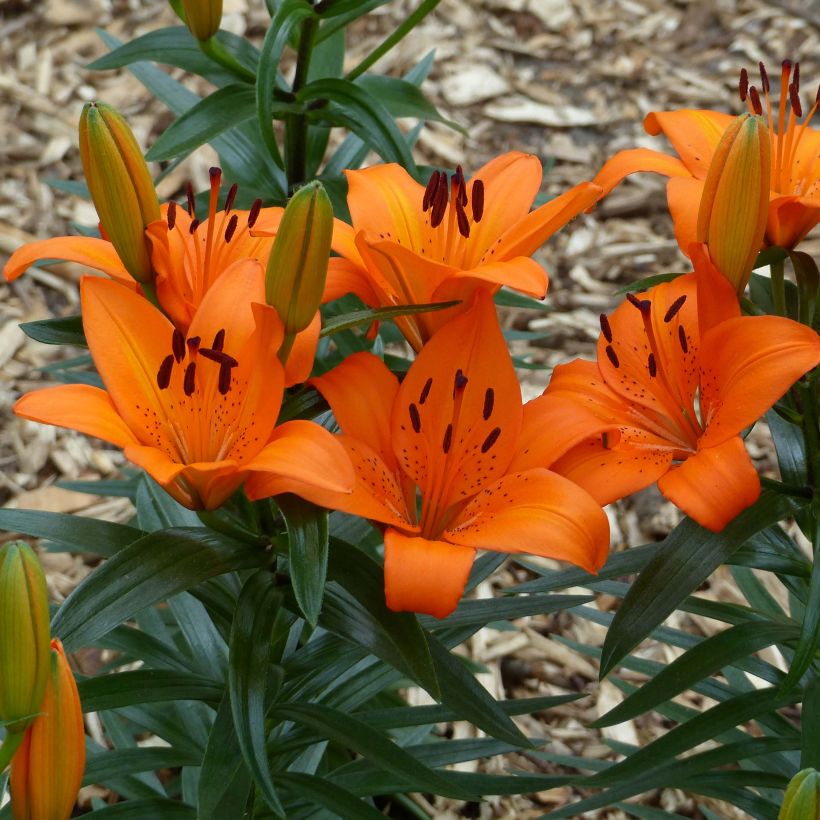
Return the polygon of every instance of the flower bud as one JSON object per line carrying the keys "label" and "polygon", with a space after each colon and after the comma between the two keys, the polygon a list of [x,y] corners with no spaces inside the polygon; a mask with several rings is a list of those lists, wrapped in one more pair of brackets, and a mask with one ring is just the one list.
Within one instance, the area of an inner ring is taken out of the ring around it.
{"label": "flower bud", "polygon": [[769,134],[762,117],[744,114],[730,124],[717,146],[705,181],[697,222],[697,241],[707,245],[712,261],[735,288],[738,294],[742,293],[749,279],[756,257],[763,246],[768,210],[771,168]]}
{"label": "flower bud", "polygon": [[320,304],[326,279],[333,225],[333,213],[330,201],[320,182],[312,182],[299,190],[292,198],[285,209],[268,262],[266,274],[266,301],[277,310],[283,322],[286,336],[295,334],[307,328],[315,316]]}
{"label": "flower bud", "polygon": [[137,282],[150,285],[154,278],[151,264],[150,247],[145,236],[145,228],[152,222],[161,218],[160,208],[153,182],[141,150],[125,120],[112,107],[100,102],[85,104],[82,112],[79,126],[81,158],[88,187],[99,217],[103,232],[112,243],[123,264]]}
{"label": "flower bud", "polygon": [[32,549],[26,543],[17,541],[7,544],[0,549],[0,721],[10,722],[7,727],[10,732],[21,732],[39,710],[46,684],[50,660],[49,640],[50,636],[48,599],[44,574]]}
{"label": "flower bud", "polygon": [[807,768],[797,773],[790,782],[786,790],[781,808],[777,820],[820,820],[820,773],[813,769]]}
{"label": "flower bud", "polygon": [[184,12],[184,20],[191,33],[201,42],[208,40],[218,31],[221,21],[223,4],[222,0],[182,0],[182,5]]}
{"label": "flower bud", "polygon": [[27,729],[23,740],[12,760],[10,781],[13,819],[18,820],[67,820],[71,815],[82,781],[85,765],[85,743],[82,711],[76,683],[59,640],[54,639],[51,643],[50,665],[46,688],[39,715]]}

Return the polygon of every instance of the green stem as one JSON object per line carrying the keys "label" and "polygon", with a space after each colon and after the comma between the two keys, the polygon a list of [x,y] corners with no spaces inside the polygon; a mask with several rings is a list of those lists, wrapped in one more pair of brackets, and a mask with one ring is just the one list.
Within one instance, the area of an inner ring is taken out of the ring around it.
{"label": "green stem", "polygon": [[761,487],[768,488],[783,495],[811,499],[813,496],[813,491],[811,487],[807,485],[792,485],[762,476],[760,478]]}
{"label": "green stem", "polygon": [[[817,382],[810,377],[804,383],[797,386],[802,405],[803,431],[806,453],[807,483],[815,489],[815,493],[820,495],[820,487],[817,486],[818,472],[820,472],[820,420],[818,419]],[[816,504],[820,503],[820,497],[815,500]]]}
{"label": "green stem", "polygon": [[25,735],[24,731],[15,733],[7,731],[5,738],[0,749],[0,774],[4,771],[11,761],[14,754],[20,745]]}
{"label": "green stem", "polygon": [[215,36],[207,40],[198,42],[200,49],[210,58],[244,81],[251,83],[256,83],[256,75],[236,59],[222,44]]}
{"label": "green stem", "polygon": [[278,356],[282,365],[285,366],[293,347],[295,341],[296,335],[295,333],[288,333],[286,332],[281,346],[278,352]]}
{"label": "green stem", "polygon": [[782,260],[773,261],[770,266],[771,274],[771,285],[774,310],[777,315],[783,316],[787,316],[786,307],[784,271],[784,261]]}
{"label": "green stem", "polygon": [[[298,186],[305,182],[307,162],[308,121],[305,112],[288,116],[285,121],[285,160],[287,179],[291,192]],[[292,89],[294,95],[303,88],[307,81],[310,64],[318,23],[318,19],[314,14],[302,20],[295,72]]]}

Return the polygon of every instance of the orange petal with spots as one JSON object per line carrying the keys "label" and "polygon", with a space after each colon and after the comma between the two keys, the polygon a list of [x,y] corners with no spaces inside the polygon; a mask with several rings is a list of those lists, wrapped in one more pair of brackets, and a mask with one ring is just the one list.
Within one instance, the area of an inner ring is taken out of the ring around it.
{"label": "orange petal with spots", "polygon": [[705,179],[714,151],[723,133],[735,117],[718,111],[704,110],[681,109],[676,111],[652,112],[644,119],[644,129],[655,137],[663,132],[692,176],[701,179]]}
{"label": "orange petal with spots", "polygon": [[619,441],[605,441],[600,435],[581,442],[554,463],[550,469],[584,488],[600,505],[606,505],[652,485],[668,470],[672,462],[673,448],[659,443],[652,446],[640,441],[642,431],[631,429],[627,432],[636,436],[639,447],[630,446],[626,436]]}
{"label": "orange petal with spots", "polygon": [[312,379],[310,384],[316,387],[328,402],[343,433],[352,438],[364,443],[379,456],[391,471],[396,469],[396,458],[392,448],[391,431],[391,415],[395,399],[399,389],[398,379],[390,371],[381,359],[368,352],[358,352],[346,358],[341,364],[322,376]]}
{"label": "orange petal with spots", "polygon": [[420,247],[420,233],[419,218],[425,188],[418,183],[399,165],[391,163],[378,165],[361,170],[345,170],[348,183],[348,203],[352,223],[357,233],[364,231],[373,241],[386,240],[396,242],[407,248],[416,249]]}
{"label": "orange petal with spots", "polygon": [[545,469],[534,469],[507,475],[485,489],[468,503],[444,533],[445,539],[464,546],[516,553],[528,553],[568,561],[590,572],[596,572],[605,563],[609,546],[609,525],[605,514],[596,501],[585,491],[567,479]]}
{"label": "orange petal with spots", "polygon": [[703,191],[704,183],[701,179],[687,178],[672,178],[667,185],[667,202],[673,220],[676,240],[682,252],[687,253],[692,244],[697,241],[697,222],[700,202]]}
{"label": "orange petal with spots", "polygon": [[638,172],[653,172],[669,177],[690,177],[691,173],[679,159],[657,151],[641,148],[621,151],[609,158],[592,182],[602,188],[601,197],[607,195],[628,175]]}
{"label": "orange petal with spots", "polygon": [[756,316],[731,319],[712,329],[704,336],[701,363],[701,403],[706,431],[700,441],[700,447],[712,447],[729,439],[754,422],[780,398],[799,377],[820,363],[820,336],[809,327],[782,317],[772,316]]}
{"label": "orange petal with spots", "polygon": [[37,261],[48,259],[57,259],[77,263],[103,272],[114,279],[136,290],[137,285],[120,260],[112,244],[106,240],[92,237],[70,236],[54,238],[28,243],[14,251],[4,267],[4,275],[7,281],[15,280]]}
{"label": "orange petal with spots", "polygon": [[96,437],[120,447],[136,443],[136,438],[117,412],[109,396],[105,391],[92,386],[71,384],[51,387],[24,394],[15,404],[13,410],[20,417],[78,431]]}
{"label": "orange petal with spots", "polygon": [[505,261],[488,262],[468,270],[456,271],[435,290],[432,301],[447,301],[458,298],[465,302],[465,287],[468,280],[475,280],[479,283],[492,286],[495,292],[501,285],[542,300],[546,295],[548,284],[548,277],[542,266],[529,257],[519,256]]}
{"label": "orange petal with spots", "polygon": [[556,232],[580,213],[593,205],[602,196],[602,188],[590,182],[583,182],[551,200],[528,214],[505,232],[500,238],[498,244],[484,254],[481,261],[504,260],[522,256],[530,256]]}
{"label": "orange petal with spots", "polygon": [[394,611],[406,611],[428,614],[438,618],[444,618],[455,610],[464,591],[475,556],[475,550],[470,548],[440,541],[405,535],[393,529],[388,529],[385,534],[385,595],[388,608]]}
{"label": "orange petal with spots", "polygon": [[520,389],[498,322],[492,298],[488,293],[479,292],[471,309],[443,327],[420,352],[401,385],[393,408],[392,439],[400,469],[421,488],[425,503],[436,508],[435,519],[452,504],[469,497],[504,474],[513,455],[522,420]]}
{"label": "orange petal with spots", "polygon": [[735,436],[717,446],[705,448],[665,474],[657,483],[664,496],[697,522],[712,531],[719,532],[741,512],[756,501],[760,492],[759,478],[739,436]]}

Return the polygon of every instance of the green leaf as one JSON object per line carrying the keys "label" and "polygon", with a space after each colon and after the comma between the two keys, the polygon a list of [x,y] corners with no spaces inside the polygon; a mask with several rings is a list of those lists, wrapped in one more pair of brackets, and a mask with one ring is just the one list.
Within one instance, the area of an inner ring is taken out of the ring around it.
{"label": "green leaf", "polygon": [[323,777],[296,772],[284,772],[277,774],[276,781],[298,797],[305,797],[346,820],[384,820],[383,814],[348,791]]}
{"label": "green leaf", "polygon": [[310,626],[316,626],[321,608],[327,572],[329,542],[328,511],[291,494],[283,494],[276,497],[276,502],[285,519],[288,534],[289,552],[289,571],[296,600]]}
{"label": "green leaf", "polygon": [[268,710],[267,699],[275,699],[281,684],[281,668],[271,666],[271,634],[281,600],[269,572],[257,572],[247,580],[240,594],[230,635],[229,686],[231,709],[235,731],[242,755],[260,794],[270,808],[281,816],[285,816],[272,779],[267,755],[265,719]]}
{"label": "green leaf", "polygon": [[442,122],[455,129],[464,132],[463,128],[456,123],[443,117],[433,104],[427,99],[416,84],[400,78],[381,75],[365,75],[357,78],[355,82],[359,86],[363,88],[375,99],[382,104],[393,117],[414,117],[422,120]]}
{"label": "green leaf", "polygon": [[38,342],[53,345],[63,345],[88,346],[85,336],[82,323],[82,318],[80,314],[64,317],[20,323],[20,327],[26,335]]}
{"label": "green leaf", "polygon": [[398,317],[447,309],[460,304],[458,300],[452,301],[379,308],[355,311],[330,319],[325,323],[319,337],[325,337],[358,326],[369,325],[374,322],[394,319]]}
{"label": "green leaf", "polygon": [[647,712],[656,706],[667,701],[723,668],[765,647],[784,640],[797,638],[797,629],[794,625],[762,622],[753,622],[735,626],[704,640],[676,659],[636,692],[591,725],[597,727],[615,725]]}
{"label": "green leaf", "polygon": [[59,609],[52,622],[52,633],[61,639],[69,650],[89,643],[148,606],[223,573],[267,565],[270,559],[266,552],[232,540],[203,528],[177,528],[147,535],[121,550],[99,567],[73,591]]}
{"label": "green leaf", "polygon": [[149,818],[153,820],[197,820],[197,812],[193,807],[179,802],[163,798],[146,798],[148,799],[131,800],[106,806],[93,812],[98,818],[122,820],[145,820]]}
{"label": "green leaf", "polygon": [[805,691],[801,716],[801,750],[800,769],[811,768],[820,770],[820,745],[817,740],[820,735],[820,677],[814,676],[807,685]]}
{"label": "green leaf", "polygon": [[198,820],[221,820],[225,818],[242,817],[251,787],[251,776],[245,764],[234,725],[229,694],[226,693],[218,709],[208,740],[201,767],[197,798]]}
{"label": "green leaf", "polygon": [[157,769],[199,765],[199,758],[190,752],[169,747],[114,749],[88,756],[83,781],[83,785],[101,784],[118,777],[125,776],[138,772],[152,771]]}
{"label": "green leaf", "polygon": [[146,155],[146,160],[151,161],[167,160],[190,151],[212,140],[224,132],[252,118],[255,112],[255,93],[253,88],[245,84],[237,83],[220,88],[190,108],[165,130],[154,143]]}
{"label": "green leaf", "polygon": [[502,288],[495,294],[494,301],[497,306],[533,310],[545,313],[554,312],[554,306],[547,304],[544,300],[536,299],[506,288]]}
{"label": "green leaf", "polygon": [[631,292],[636,292],[643,291],[662,283],[671,281],[683,275],[683,272],[675,273],[657,274],[643,278],[631,283],[626,284],[615,291],[615,295],[622,295]]}
{"label": "green leaf", "polygon": [[[820,541],[815,552],[808,592],[808,597],[798,642],[793,655],[787,676],[782,685],[783,690],[788,690],[796,685],[812,665],[816,658],[817,651],[820,646]],[[814,528],[820,527],[820,521],[814,520]],[[816,511],[820,514],[820,504],[816,504]],[[810,515],[810,519],[814,519],[814,515]]]}
{"label": "green leaf", "polygon": [[94,712],[145,703],[184,700],[197,700],[216,705],[222,697],[223,687],[220,683],[201,675],[165,669],[141,669],[84,679],[77,684],[84,712]]}
{"label": "green leaf", "polygon": [[282,703],[274,706],[274,712],[284,718],[308,727],[323,737],[350,748],[380,767],[404,779],[408,779],[420,790],[467,800],[474,799],[475,795],[456,786],[446,774],[430,769],[387,737],[371,728],[364,722],[329,707],[314,703]]}
{"label": "green leaf", "polygon": [[145,473],[140,478],[135,499],[135,505],[137,509],[137,518],[140,528],[146,532],[151,532],[174,527],[194,527],[201,526],[201,522],[195,512],[182,506],[174,499],[158,484]]}
{"label": "green leaf", "polygon": [[640,574],[626,595],[612,622],[604,643],[601,661],[601,677],[605,676],[610,670],[657,626],[719,566],[724,563],[754,534],[791,513],[787,499],[765,490],[754,505],[743,512],[720,533],[712,533],[689,519],[683,520],[665,540],[661,550]]}
{"label": "green leaf", "polygon": [[356,134],[387,162],[396,162],[403,166],[411,175],[415,174],[415,163],[407,143],[388,111],[365,90],[351,82],[334,78],[324,78],[310,83],[298,92],[299,101],[305,103],[320,101],[327,103],[324,107],[309,111],[310,118],[315,121],[343,125]]}
{"label": "green leaf", "polygon": [[802,432],[799,426],[785,420],[774,410],[770,410],[766,415],[766,420],[772,435],[783,481],[789,484],[802,485],[806,483],[806,466],[805,447]]}
{"label": "green leaf", "polygon": [[10,533],[20,533],[57,542],[72,551],[93,553],[104,556],[111,556],[131,544],[144,535],[141,530],[128,526],[77,515],[39,511],[8,509],[0,509],[0,528]]}
{"label": "green leaf", "polygon": [[[424,632],[413,614],[393,612],[385,606],[383,568],[363,551],[337,538],[331,538],[328,565],[328,578],[341,586],[347,595],[328,589],[320,622],[326,629],[365,647],[371,652],[413,679],[435,698],[439,699],[440,693],[435,667]],[[334,606],[326,606],[331,600]]]}
{"label": "green leaf", "polygon": [[273,126],[274,112],[274,95],[282,54],[292,34],[304,19],[314,16],[314,12],[307,0],[281,0],[266,34],[261,50],[255,91],[254,106],[262,139],[275,163],[280,167],[284,167]]}

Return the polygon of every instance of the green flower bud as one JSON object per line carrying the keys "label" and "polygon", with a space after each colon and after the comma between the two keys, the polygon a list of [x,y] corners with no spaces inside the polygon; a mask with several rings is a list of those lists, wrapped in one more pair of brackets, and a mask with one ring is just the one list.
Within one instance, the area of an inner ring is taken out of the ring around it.
{"label": "green flower bud", "polygon": [[6,722],[8,731],[20,733],[40,709],[50,668],[50,644],[49,610],[45,577],[39,562],[31,548],[23,542],[15,541],[0,547],[0,721]]}
{"label": "green flower bud", "polygon": [[308,327],[320,305],[326,279],[333,225],[333,213],[330,201],[320,182],[312,182],[299,190],[292,198],[285,209],[268,262],[266,274],[266,301],[277,310],[283,322],[286,336],[292,336]]}
{"label": "green flower bud", "polygon": [[787,787],[778,820],[820,820],[820,773],[813,769],[807,768],[797,773],[792,779]]}
{"label": "green flower bud", "polygon": [[151,263],[150,248],[145,236],[145,228],[152,222],[161,218],[160,208],[153,182],[141,150],[125,120],[111,107],[99,101],[84,105],[79,125],[81,158],[87,183],[104,232],[113,245],[123,264],[136,281],[150,285],[154,277]]}

